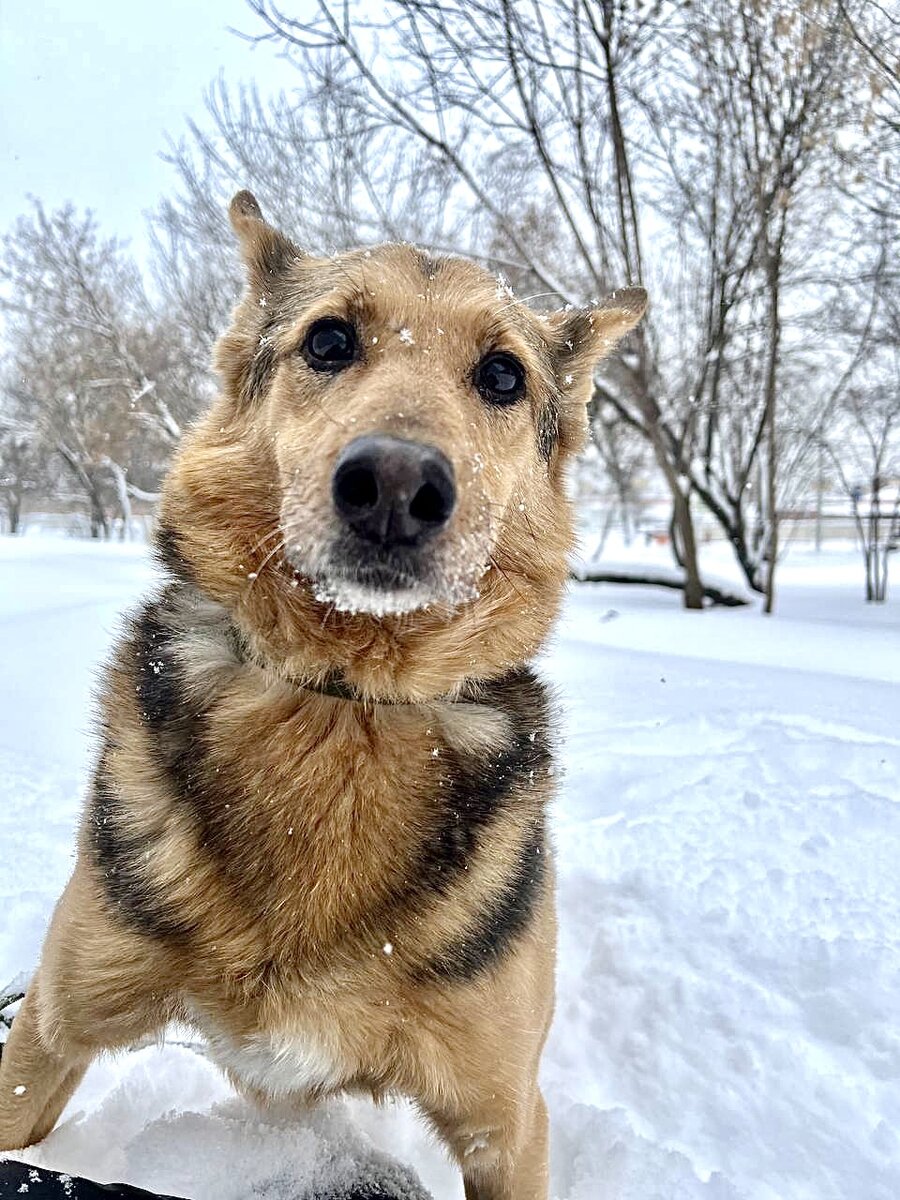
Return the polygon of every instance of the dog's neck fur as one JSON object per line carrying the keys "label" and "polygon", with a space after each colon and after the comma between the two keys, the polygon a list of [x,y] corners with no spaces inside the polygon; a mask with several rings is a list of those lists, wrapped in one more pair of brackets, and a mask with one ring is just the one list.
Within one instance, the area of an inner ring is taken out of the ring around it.
{"label": "dog's neck fur", "polygon": [[[422,701],[389,696],[372,695],[347,680],[339,670],[324,668],[321,672],[297,676],[283,670],[278,663],[270,661],[244,634],[224,605],[208,597],[195,583],[183,577],[176,577],[170,580],[169,588],[180,616],[177,622],[184,636],[185,647],[198,640],[211,651],[216,641],[220,650],[227,646],[237,663],[254,665],[283,683],[302,691],[365,706],[384,705],[421,705]],[[453,690],[430,699],[429,704],[470,704],[477,702],[479,693],[478,681],[463,679]],[[499,677],[499,681],[513,673],[517,667]],[[212,653],[211,661],[219,661],[219,654]],[[214,640],[209,639],[214,630]]]}
{"label": "dog's neck fur", "polygon": [[[199,537],[190,540],[164,524],[157,534],[157,556],[169,580],[180,588],[186,605],[214,614],[217,626],[231,629],[230,639],[241,661],[251,662],[281,682],[351,702],[394,705],[474,700],[482,684],[500,680],[525,667],[544,639],[558,607],[564,583],[564,569],[538,580],[522,577],[514,587],[504,575],[488,581],[482,601],[442,618],[432,611],[402,618],[333,613],[325,606],[315,605],[304,586],[292,587],[273,564],[263,577],[239,588],[221,588],[221,579],[234,579],[237,571],[222,570],[222,548],[213,560],[216,570],[207,575],[205,556],[198,555]],[[231,551],[231,559],[246,557],[241,551]]]}

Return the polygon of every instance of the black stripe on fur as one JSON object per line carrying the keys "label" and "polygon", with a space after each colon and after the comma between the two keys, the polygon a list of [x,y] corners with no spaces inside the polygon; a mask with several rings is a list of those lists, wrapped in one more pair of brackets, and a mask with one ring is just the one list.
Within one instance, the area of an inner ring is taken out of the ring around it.
{"label": "black stripe on fur", "polygon": [[145,854],[148,844],[127,832],[126,819],[117,787],[110,777],[104,753],[96,771],[91,800],[91,829],[94,858],[102,885],[112,908],[120,918],[134,930],[144,935],[169,940],[181,940],[193,931],[190,924],[168,912],[164,897],[147,874]]}
{"label": "black stripe on fur", "polygon": [[466,872],[470,860],[477,850],[481,836],[496,819],[518,787],[527,787],[540,772],[546,773],[550,765],[548,701],[545,690],[532,671],[522,668],[480,688],[476,700],[503,713],[509,718],[513,731],[513,742],[492,758],[479,753],[448,753],[449,771],[443,782],[440,822],[425,845],[415,870],[416,890],[443,893]]}
{"label": "black stripe on fur", "polygon": [[133,664],[141,715],[148,733],[152,757],[157,777],[171,781],[173,803],[191,822],[203,847],[216,856],[227,875],[233,873],[236,863],[234,826],[228,821],[229,802],[237,804],[239,797],[232,794],[233,782],[210,766],[207,749],[209,701],[204,705],[186,688],[173,644],[174,635],[167,619],[169,607],[176,609],[179,587],[177,583],[157,602],[146,607],[136,622],[133,655]]}
{"label": "black stripe on fur", "polygon": [[[173,634],[165,618],[171,602],[171,588],[161,598],[146,605],[134,622],[133,633],[120,668],[134,684],[140,712],[148,738],[148,751],[158,779],[172,778],[176,798],[190,792],[203,767],[204,712],[187,696],[171,646]],[[165,901],[146,872],[146,843],[134,837],[127,829],[126,816],[105,754],[97,770],[93,795],[94,855],[106,893],[119,914],[137,931],[162,938],[185,937],[194,926],[166,911]]]}
{"label": "black stripe on fur", "polygon": [[476,918],[463,938],[430,959],[419,973],[420,977],[458,981],[471,978],[500,960],[529,923],[546,875],[544,829],[540,795],[532,803],[528,793],[550,770],[552,762],[549,702],[546,690],[531,670],[523,667],[494,682],[479,686],[470,698],[505,714],[513,731],[511,744],[492,757],[477,753],[452,755],[449,775],[442,790],[446,797],[437,829],[426,844],[414,869],[413,900],[446,895],[453,887],[465,887],[469,865],[478,854],[490,854],[491,828],[503,815],[520,808],[524,840],[520,860],[486,910]]}
{"label": "black stripe on fur", "polygon": [[426,965],[421,975],[451,982],[466,982],[503,958],[517,939],[529,926],[547,876],[546,844],[542,819],[538,819],[526,838],[520,853],[518,865],[490,904],[478,915],[464,935],[432,957]]}
{"label": "black stripe on fur", "polygon": [[156,530],[154,538],[154,548],[155,556],[160,563],[173,578],[188,582],[192,579],[191,568],[182,554],[175,529],[162,523]]}
{"label": "black stripe on fur", "polygon": [[204,757],[205,713],[187,693],[172,645],[174,635],[166,620],[166,610],[172,601],[167,593],[158,601],[147,605],[135,622],[133,646],[133,666],[140,712],[149,733],[155,759],[161,775],[170,775],[179,793],[190,795],[203,773]]}

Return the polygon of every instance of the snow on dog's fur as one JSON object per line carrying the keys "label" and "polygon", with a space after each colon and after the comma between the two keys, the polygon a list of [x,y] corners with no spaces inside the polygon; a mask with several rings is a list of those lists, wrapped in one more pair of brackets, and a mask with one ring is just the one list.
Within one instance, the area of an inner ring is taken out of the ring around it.
{"label": "snow on dog's fur", "polygon": [[344,1088],[412,1096],[460,1163],[470,1199],[543,1200],[547,1187],[547,1131],[536,1071],[553,1008],[554,884],[543,819],[552,784],[549,704],[527,662],[544,640],[558,609],[572,536],[564,467],[583,439],[594,364],[644,311],[644,292],[629,288],[597,308],[537,316],[473,264],[394,244],[324,259],[308,256],[264,222],[253,197],[240,192],[231,207],[248,272],[248,288],[215,354],[223,390],[205,419],[185,438],[165,485],[158,547],[170,577],[123,637],[102,687],[103,745],[81,831],[78,865],[54,916],[41,963],[0,1063],[0,1148],[20,1147],[48,1133],[92,1056],[180,1018],[198,1027],[237,1086],[260,1099],[295,1095],[300,1102]]}

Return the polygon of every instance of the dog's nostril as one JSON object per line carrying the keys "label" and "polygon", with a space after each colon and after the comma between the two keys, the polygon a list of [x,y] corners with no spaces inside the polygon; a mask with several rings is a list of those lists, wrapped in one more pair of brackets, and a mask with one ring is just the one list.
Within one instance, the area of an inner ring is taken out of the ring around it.
{"label": "dog's nostril", "polygon": [[409,510],[411,516],[416,520],[431,524],[446,522],[451,507],[442,493],[432,482],[426,482],[419,489],[413,498]]}
{"label": "dog's nostril", "polygon": [[357,466],[347,468],[340,472],[335,487],[338,498],[349,508],[356,509],[372,508],[378,503],[379,491],[375,474],[369,467]]}

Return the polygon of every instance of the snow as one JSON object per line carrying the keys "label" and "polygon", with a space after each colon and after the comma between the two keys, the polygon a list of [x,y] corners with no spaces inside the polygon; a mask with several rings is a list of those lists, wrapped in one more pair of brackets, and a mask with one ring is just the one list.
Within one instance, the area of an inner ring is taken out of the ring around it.
{"label": "snow", "polygon": [[[900,605],[864,606],[858,558],[849,552],[815,554],[794,549],[782,570],[778,616],[766,619],[754,608],[684,613],[673,591],[577,584],[544,664],[566,707],[562,791],[555,815],[560,911],[559,1005],[542,1072],[552,1120],[552,1196],[563,1200],[895,1200],[900,1192],[900,880],[897,868],[900,827]],[[36,962],[44,925],[72,864],[74,822],[89,763],[89,688],[123,610],[147,587],[153,573],[140,547],[30,539],[0,539],[0,653],[4,667],[0,752],[0,987]],[[52,1136],[22,1156],[34,1164],[208,1200],[232,1200],[256,1190],[299,1197],[380,1150],[413,1167],[437,1200],[462,1200],[457,1174],[407,1105],[341,1101],[301,1118],[276,1109],[262,1115],[235,1095],[185,1031],[174,1030],[168,1041],[94,1064]]]}

